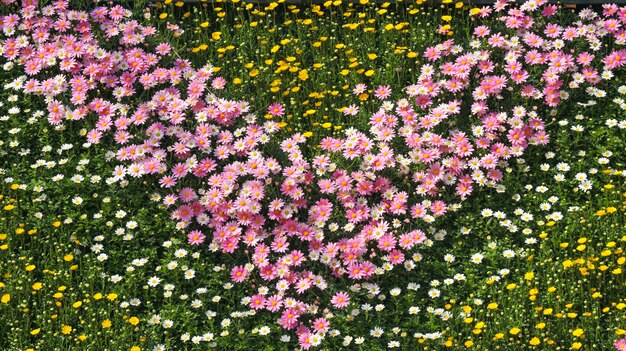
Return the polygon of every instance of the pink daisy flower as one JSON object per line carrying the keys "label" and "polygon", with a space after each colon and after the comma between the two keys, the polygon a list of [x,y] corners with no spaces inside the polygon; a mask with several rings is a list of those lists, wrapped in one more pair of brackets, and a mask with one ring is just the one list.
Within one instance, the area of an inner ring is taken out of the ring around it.
{"label": "pink daisy flower", "polygon": [[284,115],[285,111],[284,107],[279,103],[274,103],[268,107],[268,113],[273,116],[275,117],[279,117]]}
{"label": "pink daisy flower", "polygon": [[350,302],[350,300],[349,295],[345,292],[342,291],[337,293],[332,297],[331,302],[335,308],[342,309],[348,306]]}
{"label": "pink daisy flower", "polygon": [[330,326],[330,322],[326,319],[322,317],[323,318],[317,318],[313,323],[313,328],[316,332],[320,333],[324,333],[328,330]]}
{"label": "pink daisy flower", "polygon": [[263,295],[259,294],[255,294],[257,295],[252,296],[250,302],[250,307],[254,309],[261,309],[265,307],[266,303],[266,299]]}
{"label": "pink daisy flower", "polygon": [[284,328],[290,330],[288,329],[292,329],[297,326],[297,321],[300,315],[299,314],[294,308],[289,308],[285,310],[284,310],[279,320],[279,324]]}
{"label": "pink daisy flower", "polygon": [[203,243],[205,239],[206,236],[199,231],[200,230],[195,230],[193,231],[192,231],[187,235],[188,241],[191,245],[199,245]]}
{"label": "pink daisy flower", "polygon": [[273,295],[266,299],[265,307],[269,310],[269,311],[274,312],[278,311],[281,308],[283,304],[282,297],[278,295]]}
{"label": "pink daisy flower", "polygon": [[232,280],[237,283],[243,282],[247,277],[248,273],[244,266],[235,266],[231,271],[230,275]]}
{"label": "pink daisy flower", "polygon": [[381,85],[376,89],[374,93],[375,97],[381,100],[388,98],[390,95],[391,97],[391,87],[388,85]]}
{"label": "pink daisy flower", "polygon": [[367,90],[367,86],[365,84],[361,83],[358,84],[357,83],[353,89],[353,94],[358,95],[362,94],[363,93]]}

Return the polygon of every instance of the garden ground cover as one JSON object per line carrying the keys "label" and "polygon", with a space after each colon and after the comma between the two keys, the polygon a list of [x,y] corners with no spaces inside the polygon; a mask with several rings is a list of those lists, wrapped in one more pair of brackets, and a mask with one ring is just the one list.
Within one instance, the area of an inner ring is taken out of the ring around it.
{"label": "garden ground cover", "polygon": [[[23,69],[18,62],[4,64],[0,137],[2,152],[2,220],[0,230],[0,319],[6,327],[0,333],[0,349],[17,350],[95,349],[126,350],[231,348],[290,349],[299,347],[327,349],[564,349],[609,350],[624,333],[626,298],[624,291],[625,242],[624,115],[626,89],[619,66],[609,73],[601,61],[593,65],[606,83],[560,95],[568,101],[552,107],[525,101],[507,90],[489,102],[509,112],[520,104],[539,115],[551,142],[529,146],[522,155],[500,165],[504,177],[497,185],[479,187],[462,201],[450,200],[454,192],[444,194],[450,212],[413,226],[390,220],[391,228],[420,228],[428,239],[405,254],[399,264],[380,263],[376,275],[357,282],[345,276],[325,277],[327,287],[308,291],[312,306],[322,306],[321,316],[301,321],[313,329],[318,321],[323,325],[303,341],[303,331],[280,327],[279,315],[251,307],[254,297],[265,296],[276,284],[257,277],[238,283],[230,269],[250,262],[253,249],[222,254],[207,241],[200,245],[167,205],[158,178],[131,176],[114,180],[117,164],[115,140],[104,136],[101,143],[86,143],[93,122],[50,124],[49,100],[23,91]],[[470,38],[483,10],[452,4],[434,9],[415,4],[407,6],[329,3],[317,6],[218,4],[195,7],[166,2],[154,8],[136,4],[132,18],[157,28],[153,42],[171,42],[172,60],[188,57],[197,68],[209,60],[224,79],[214,78],[211,87],[222,97],[247,100],[257,118],[278,124],[277,140],[302,132],[301,152],[308,157],[318,155],[315,146],[326,137],[343,138],[343,130],[353,127],[367,132],[369,119],[383,104],[401,99],[405,88],[420,77],[427,49],[453,37],[464,48],[475,40]],[[577,14],[559,11],[562,26],[574,25]],[[608,41],[596,55],[608,55],[621,43]],[[138,103],[151,99],[149,89],[128,98]],[[21,6],[6,3],[3,12],[16,14]],[[341,291],[350,298],[345,307],[335,299]],[[495,20],[483,19],[493,32],[502,24]],[[331,160],[345,167],[345,161],[337,156]],[[308,246],[293,242],[302,252]]]}

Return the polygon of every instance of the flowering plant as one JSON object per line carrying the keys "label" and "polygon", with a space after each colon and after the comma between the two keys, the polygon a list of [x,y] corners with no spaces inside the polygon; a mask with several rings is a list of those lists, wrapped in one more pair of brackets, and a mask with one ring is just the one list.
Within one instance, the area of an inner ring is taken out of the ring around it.
{"label": "flowering plant", "polygon": [[[249,295],[249,309],[276,312],[281,327],[296,331],[302,348],[316,346],[330,329],[330,307],[340,310],[349,308],[351,295],[333,283],[346,278],[369,287],[374,277],[401,265],[412,270],[416,263],[407,257],[417,252],[420,246],[432,244],[422,227],[461,207],[457,200],[465,200],[478,186],[504,190],[500,182],[512,159],[521,157],[530,145],[547,145],[551,139],[544,129],[549,108],[557,107],[579,88],[597,98],[603,95],[602,87],[626,61],[624,50],[613,50],[603,57],[599,51],[602,41],[624,44],[624,9],[605,5],[602,16],[589,11],[580,12],[580,20],[566,29],[551,21],[557,8],[545,1],[531,1],[509,10],[505,1],[473,12],[479,18],[500,12],[501,29],[476,26],[467,48],[449,39],[426,49],[418,80],[406,88],[406,97],[390,103],[391,86],[383,85],[375,89],[381,108],[368,115],[368,130],[347,128],[343,136],[324,138],[317,149],[307,143],[307,134],[280,132],[281,124],[270,120],[260,123],[250,102],[221,99],[217,94],[226,84],[225,78],[215,77],[210,65],[195,70],[187,59],[178,58],[167,43],[148,43],[157,30],[132,19],[132,13],[120,6],[98,7],[89,12],[69,9],[69,2],[61,0],[40,8],[35,1],[24,1],[18,12],[2,17],[2,56],[11,64],[22,66],[25,74],[11,83],[10,88],[46,98],[48,122],[60,131],[75,122],[85,127],[86,146],[102,143],[114,145],[107,158],[118,163],[108,182],[127,186],[129,179],[142,177],[158,181],[163,204],[172,208],[170,215],[191,245],[202,245],[237,259],[229,268],[232,281],[239,284],[250,280],[273,285]],[[276,102],[268,107],[269,115],[281,117],[286,107]],[[359,109],[353,105],[342,112],[348,116],[358,115]],[[364,86],[357,86],[354,94],[363,94]],[[519,102],[513,108],[502,100]],[[312,292],[326,291],[319,299]]]}

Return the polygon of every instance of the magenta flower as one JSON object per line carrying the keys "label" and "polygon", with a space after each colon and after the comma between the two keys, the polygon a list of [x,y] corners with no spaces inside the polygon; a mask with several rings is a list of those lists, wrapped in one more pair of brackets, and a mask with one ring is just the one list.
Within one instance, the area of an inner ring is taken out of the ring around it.
{"label": "magenta flower", "polygon": [[298,319],[300,316],[299,312],[296,309],[292,308],[288,308],[282,312],[281,317],[278,322],[283,328],[288,329],[292,329],[296,327]]}
{"label": "magenta flower", "polygon": [[191,245],[199,245],[203,243],[205,239],[205,235],[200,232],[199,230],[195,230],[193,231],[192,231],[187,235],[188,241]]}
{"label": "magenta flower", "polygon": [[273,312],[279,311],[283,304],[282,297],[278,295],[273,295],[268,298],[267,299],[265,305],[268,310],[272,312]]}
{"label": "magenta flower", "polygon": [[247,278],[248,274],[247,270],[242,266],[235,266],[231,271],[231,275],[230,273],[231,278],[233,281],[238,283],[242,282]]}
{"label": "magenta flower", "polygon": [[381,85],[375,90],[374,94],[377,98],[382,100],[388,98],[391,94],[391,87],[388,85]]}
{"label": "magenta flower", "polygon": [[266,304],[266,300],[264,296],[260,294],[255,294],[257,295],[252,296],[250,302],[250,307],[254,309],[260,309],[264,308]]}
{"label": "magenta flower", "polygon": [[279,103],[272,103],[268,108],[268,113],[272,116],[276,117],[280,117],[284,115],[285,111],[284,107]]}
{"label": "magenta flower", "polygon": [[338,292],[332,297],[331,302],[335,308],[342,309],[348,306],[350,301],[349,295],[347,293],[343,292]]}
{"label": "magenta flower", "polygon": [[312,346],[311,341],[311,334],[308,330],[300,333],[298,333],[298,341],[300,346],[305,350],[309,350]]}
{"label": "magenta flower", "polygon": [[312,325],[314,330],[318,333],[323,334],[327,331],[329,330],[330,324],[327,319],[322,317],[315,320]]}
{"label": "magenta flower", "polygon": [[404,262],[405,256],[401,250],[394,250],[389,253],[389,262],[394,265],[402,264]]}

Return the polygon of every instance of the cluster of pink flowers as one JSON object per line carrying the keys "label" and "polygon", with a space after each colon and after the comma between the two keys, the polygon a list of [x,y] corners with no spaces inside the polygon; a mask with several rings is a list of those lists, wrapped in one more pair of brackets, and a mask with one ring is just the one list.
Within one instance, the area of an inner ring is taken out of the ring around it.
{"label": "cluster of pink flowers", "polygon": [[[344,136],[323,138],[318,153],[306,159],[306,137],[297,133],[276,141],[279,124],[270,120],[259,124],[248,102],[221,99],[212,92],[225,88],[225,79],[213,76],[211,65],[195,70],[186,59],[171,60],[169,44],[145,45],[145,38],[156,30],[130,19],[131,13],[119,6],[94,8],[90,13],[68,9],[68,1],[61,0],[40,9],[36,0],[27,0],[16,14],[0,17],[2,58],[21,65],[26,75],[17,85],[25,92],[45,96],[51,125],[80,120],[88,127],[87,143],[113,145],[119,164],[111,176],[112,181],[153,176],[163,190],[163,204],[172,207],[172,217],[187,234],[188,242],[245,259],[250,252],[250,262],[240,262],[230,270],[232,281],[240,283],[254,278],[274,287],[269,292],[252,295],[249,308],[277,313],[281,327],[297,330],[303,348],[309,348],[311,334],[324,335],[329,329],[329,320],[321,317],[307,323],[302,315],[319,315],[326,305],[305,293],[311,289],[327,290],[331,276],[364,281],[404,263],[415,248],[429,239],[421,227],[459,206],[451,201],[466,198],[478,187],[497,186],[510,159],[522,156],[529,145],[546,145],[549,141],[542,118],[544,105],[554,107],[568,97],[568,89],[593,88],[626,62],[625,50],[616,50],[603,57],[599,49],[605,36],[623,45],[626,9],[605,5],[603,16],[582,11],[580,21],[570,27],[534,21],[532,12],[538,10],[548,19],[557,9],[541,0],[510,9],[500,18],[513,36],[494,32],[483,26],[476,27],[470,49],[448,40],[424,51],[427,61],[415,83],[406,88],[407,97],[394,102],[382,101],[381,108],[370,116],[368,130],[347,129]],[[350,305],[350,294],[332,288],[327,301],[338,310]],[[480,9],[478,17],[506,10],[506,2],[498,2],[493,8]],[[379,86],[374,93],[381,101],[391,96],[391,86]],[[515,95],[526,101],[512,108],[499,100]],[[286,109],[277,102],[268,108],[269,115],[281,117]],[[357,115],[360,109],[353,105],[344,114]],[[359,84],[353,91],[361,95],[368,87]],[[460,93],[472,102],[466,105]],[[95,31],[108,41],[98,40]],[[596,71],[601,63],[605,72]]]}

